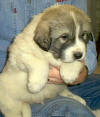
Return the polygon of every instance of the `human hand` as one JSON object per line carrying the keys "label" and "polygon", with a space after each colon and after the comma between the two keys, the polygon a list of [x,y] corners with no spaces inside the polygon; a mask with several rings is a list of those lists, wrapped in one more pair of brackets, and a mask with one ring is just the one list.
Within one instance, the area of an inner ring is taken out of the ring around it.
{"label": "human hand", "polygon": [[59,67],[55,67],[51,66],[49,73],[49,76],[48,83],[57,84],[64,84],[64,82],[61,78],[60,72],[60,68]]}
{"label": "human hand", "polygon": [[[60,68],[58,67],[53,67],[53,66],[50,68],[49,75],[48,83],[59,84],[64,84],[64,82],[61,77],[60,72]],[[84,66],[81,72],[80,72],[79,76],[76,81],[70,84],[67,85],[76,85],[81,83],[84,82],[88,74],[88,70],[86,66],[84,64]]]}
{"label": "human hand", "polygon": [[76,81],[68,85],[76,85],[81,83],[85,81],[87,76],[88,76],[88,68],[84,65],[83,69],[82,70],[79,75],[79,76]]}

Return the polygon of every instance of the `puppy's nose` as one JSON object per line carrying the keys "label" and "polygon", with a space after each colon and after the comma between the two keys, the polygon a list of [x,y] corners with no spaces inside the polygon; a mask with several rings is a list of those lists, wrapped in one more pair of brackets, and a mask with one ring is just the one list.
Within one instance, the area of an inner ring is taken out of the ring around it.
{"label": "puppy's nose", "polygon": [[84,55],[80,52],[77,52],[75,54],[74,52],[74,57],[75,59],[79,59]]}

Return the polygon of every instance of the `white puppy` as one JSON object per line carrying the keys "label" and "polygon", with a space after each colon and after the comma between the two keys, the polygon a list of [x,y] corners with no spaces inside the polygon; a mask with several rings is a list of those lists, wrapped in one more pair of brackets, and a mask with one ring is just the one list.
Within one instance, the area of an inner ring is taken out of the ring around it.
{"label": "white puppy", "polygon": [[60,73],[65,83],[70,83],[76,80],[83,66],[82,62],[80,61],[84,60],[86,53],[86,45],[89,39],[90,31],[90,19],[79,9],[69,5],[61,5],[63,6],[57,5],[59,6],[53,6],[49,8],[42,13],[38,15],[34,18],[32,20],[20,34],[16,36],[13,43],[11,45],[9,49],[9,56],[6,65],[3,70],[3,71],[0,75],[0,108],[1,112],[6,116],[4,117],[31,117],[31,112],[29,104],[32,103],[39,103],[43,102],[44,99],[51,98],[55,97],[58,94],[62,96],[70,97],[79,101],[85,105],[85,101],[81,98],[71,93],[66,87],[66,85],[62,85],[48,84],[48,79],[49,69],[50,65],[56,66],[60,66]]}

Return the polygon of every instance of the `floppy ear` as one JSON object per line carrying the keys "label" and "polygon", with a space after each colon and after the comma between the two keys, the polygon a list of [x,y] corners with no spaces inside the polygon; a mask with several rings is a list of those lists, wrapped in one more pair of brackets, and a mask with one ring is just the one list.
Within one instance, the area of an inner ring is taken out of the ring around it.
{"label": "floppy ear", "polygon": [[39,45],[39,47],[46,51],[48,51],[50,47],[51,43],[50,33],[50,29],[47,23],[45,22],[40,22],[37,27],[35,31],[34,41]]}
{"label": "floppy ear", "polygon": [[93,41],[93,35],[91,31],[90,36],[90,41]]}

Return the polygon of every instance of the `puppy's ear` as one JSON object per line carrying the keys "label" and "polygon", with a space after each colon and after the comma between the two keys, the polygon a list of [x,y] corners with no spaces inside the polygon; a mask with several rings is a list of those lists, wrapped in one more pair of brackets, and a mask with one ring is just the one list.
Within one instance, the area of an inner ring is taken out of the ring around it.
{"label": "puppy's ear", "polygon": [[90,41],[93,41],[93,37],[94,39],[92,32],[90,34]]}
{"label": "puppy's ear", "polygon": [[50,29],[47,23],[45,22],[40,22],[37,27],[35,31],[34,41],[39,45],[39,47],[46,51],[48,51],[50,47],[51,43],[50,33]]}

